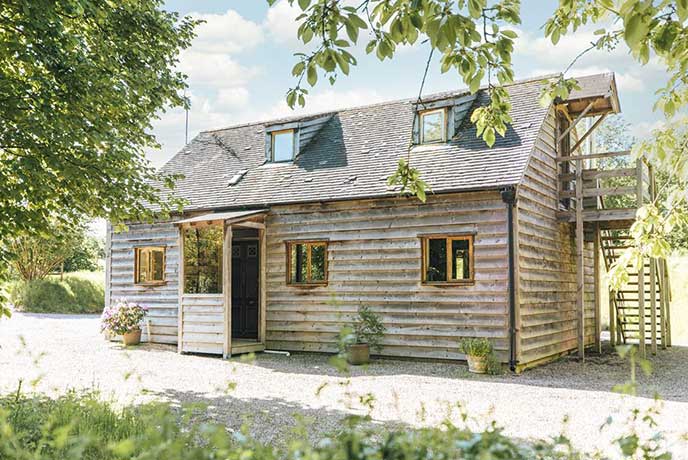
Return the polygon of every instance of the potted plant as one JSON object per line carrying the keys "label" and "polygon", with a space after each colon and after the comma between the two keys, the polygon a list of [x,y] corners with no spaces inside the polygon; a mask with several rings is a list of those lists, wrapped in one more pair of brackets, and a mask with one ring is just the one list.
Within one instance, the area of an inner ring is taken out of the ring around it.
{"label": "potted plant", "polygon": [[487,358],[491,355],[493,350],[491,342],[485,338],[462,338],[459,345],[460,351],[466,355],[470,372],[475,373],[482,374],[486,373],[487,367]]}
{"label": "potted plant", "polygon": [[372,312],[368,306],[360,306],[350,334],[347,335],[346,346],[346,351],[347,361],[353,365],[359,365],[368,363],[370,359],[370,348],[380,353],[381,347],[381,340],[386,330],[379,316]]}
{"label": "potted plant", "polygon": [[147,307],[137,304],[128,302],[124,300],[105,308],[101,317],[101,331],[106,332],[112,335],[121,335],[124,346],[136,345],[140,343],[141,337],[141,330],[140,325],[147,313]]}

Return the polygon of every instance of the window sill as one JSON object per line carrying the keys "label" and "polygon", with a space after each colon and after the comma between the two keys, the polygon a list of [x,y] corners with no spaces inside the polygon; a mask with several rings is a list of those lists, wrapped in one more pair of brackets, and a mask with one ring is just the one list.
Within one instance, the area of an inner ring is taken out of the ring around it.
{"label": "window sill", "polygon": [[312,289],[322,287],[327,287],[328,283],[326,282],[324,283],[305,283],[301,284],[293,283],[287,283],[287,287],[294,288],[308,289]]}
{"label": "window sill", "polygon": [[134,284],[135,286],[146,287],[153,287],[165,285],[167,284],[167,281],[157,281],[155,282],[135,283]]}
{"label": "window sill", "polygon": [[435,287],[454,287],[467,286],[471,286],[475,284],[475,280],[464,280],[460,281],[450,281],[448,282],[444,281],[434,282],[430,282],[424,281],[420,284],[424,286]]}

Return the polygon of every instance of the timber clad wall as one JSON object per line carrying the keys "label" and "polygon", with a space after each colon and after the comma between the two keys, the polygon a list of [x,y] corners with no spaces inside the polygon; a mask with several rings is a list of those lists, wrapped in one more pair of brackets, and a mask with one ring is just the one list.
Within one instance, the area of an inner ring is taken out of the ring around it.
{"label": "timber clad wall", "polygon": [[[106,304],[117,302],[121,298],[148,306],[152,341],[162,343],[177,343],[178,277],[178,230],[170,221],[152,224],[130,224],[126,232],[116,232],[108,225],[108,236],[111,246],[106,285],[110,287],[106,292]],[[134,248],[143,246],[166,246],[165,284],[158,286],[140,286],[134,284]],[[143,328],[143,339],[148,340],[146,328]]]}
{"label": "timber clad wall", "polygon": [[[523,364],[573,350],[577,347],[578,315],[576,309],[576,292],[575,229],[573,225],[557,221],[556,212],[559,208],[555,142],[555,118],[551,112],[544,124],[518,190],[518,256],[519,260],[518,287],[520,326],[519,362]],[[586,344],[593,344],[595,340],[595,327],[593,243],[586,243],[586,302]]]}
{"label": "timber clad wall", "polygon": [[[387,328],[382,354],[394,356],[463,359],[458,350],[458,339],[462,336],[491,337],[504,360],[508,346],[508,274],[506,209],[497,191],[430,196],[424,205],[414,198],[399,198],[273,207],[267,219],[267,347],[275,349],[331,352],[336,350],[336,336],[342,326],[349,324],[359,305],[367,305],[381,316]],[[474,285],[437,287],[421,285],[421,253],[419,235],[466,233],[475,232],[474,248],[475,280]],[[303,288],[287,286],[285,241],[328,239],[329,281],[326,287]]]}

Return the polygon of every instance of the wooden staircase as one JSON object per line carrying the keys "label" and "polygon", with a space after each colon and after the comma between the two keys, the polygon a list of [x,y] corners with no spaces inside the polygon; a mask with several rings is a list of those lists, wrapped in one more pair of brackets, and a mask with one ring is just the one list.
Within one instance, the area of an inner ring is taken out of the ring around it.
{"label": "wooden staircase", "polygon": [[[666,260],[646,258],[641,271],[632,266],[627,267],[629,278],[628,282],[618,292],[609,292],[610,340],[612,344],[621,343],[625,344],[632,343],[639,344],[643,336],[644,346],[649,346],[652,352],[656,352],[658,344],[663,348],[671,346],[669,299],[670,294],[668,273]],[[600,247],[607,271],[633,241],[627,230],[601,230]],[[639,289],[641,276],[644,287],[642,296]],[[642,309],[640,299],[642,297]]]}
{"label": "wooden staircase", "polygon": [[[563,208],[559,213],[560,220],[575,223],[576,231],[577,254],[582,254],[585,243],[595,242],[595,249],[603,261],[607,271],[633,242],[630,232],[638,208],[655,199],[655,181],[651,168],[641,160],[630,161],[630,151],[562,156],[558,160],[566,166],[560,176],[560,198]],[[609,292],[610,341],[612,345],[633,343],[638,345],[641,355],[645,355],[647,346],[655,354],[659,345],[663,348],[671,346],[670,315],[670,287],[666,260],[645,258],[642,268],[628,266],[629,281],[617,292]],[[622,166],[602,168],[598,162],[614,158],[613,164]],[[595,270],[596,283],[599,284],[600,272],[597,266]],[[580,255],[577,270],[583,270],[583,259]],[[579,292],[583,292],[585,288],[579,278]]]}

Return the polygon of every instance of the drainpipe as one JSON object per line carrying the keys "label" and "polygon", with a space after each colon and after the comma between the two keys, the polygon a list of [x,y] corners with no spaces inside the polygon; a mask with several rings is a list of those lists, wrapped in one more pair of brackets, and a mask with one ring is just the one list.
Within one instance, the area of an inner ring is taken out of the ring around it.
{"label": "drainpipe", "polygon": [[509,287],[509,342],[510,346],[509,367],[512,372],[515,372],[517,363],[516,356],[516,319],[515,276],[515,249],[513,221],[513,209],[516,203],[516,192],[515,187],[511,186],[501,190],[501,197],[507,208],[508,233]]}

